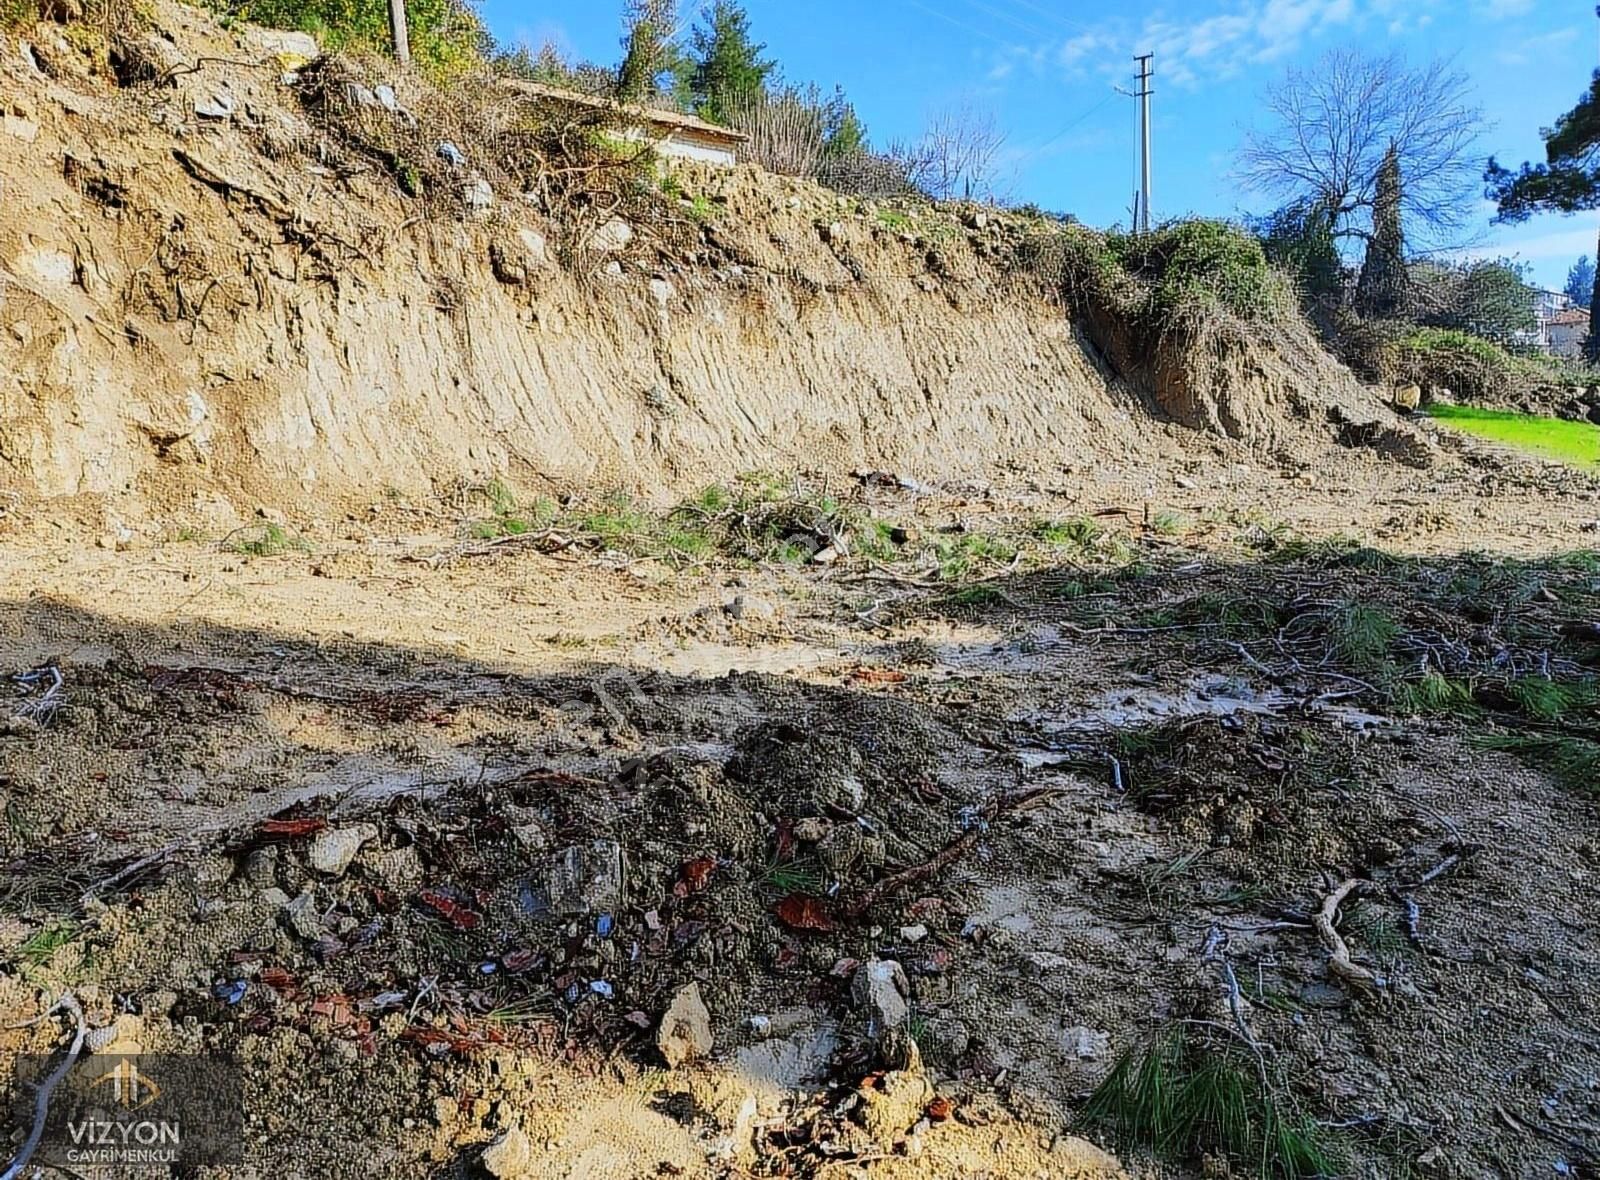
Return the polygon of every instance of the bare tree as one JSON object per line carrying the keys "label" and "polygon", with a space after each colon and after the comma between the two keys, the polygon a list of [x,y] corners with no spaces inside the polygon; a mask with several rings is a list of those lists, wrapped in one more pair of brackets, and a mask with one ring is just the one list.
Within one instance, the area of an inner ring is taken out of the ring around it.
{"label": "bare tree", "polygon": [[750,137],[739,153],[743,158],[776,174],[814,178],[825,155],[827,134],[824,108],[817,88],[801,89],[787,86],[773,91],[757,91],[730,102],[727,114],[730,125]]}
{"label": "bare tree", "polygon": [[1268,124],[1249,133],[1240,152],[1239,173],[1244,183],[1287,204],[1328,211],[1337,238],[1370,240],[1383,160],[1393,144],[1403,185],[1401,213],[1407,239],[1414,244],[1438,246],[1451,243],[1469,222],[1480,187],[1481,160],[1473,148],[1486,123],[1481,110],[1470,102],[1468,78],[1443,60],[1413,68],[1397,55],[1375,58],[1349,50],[1334,50],[1308,69],[1293,69],[1264,96]]}
{"label": "bare tree", "polygon": [[1006,138],[992,116],[969,107],[960,107],[941,111],[933,117],[920,139],[912,145],[893,148],[890,153],[902,161],[912,182],[934,199],[995,199],[998,174],[998,159]]}

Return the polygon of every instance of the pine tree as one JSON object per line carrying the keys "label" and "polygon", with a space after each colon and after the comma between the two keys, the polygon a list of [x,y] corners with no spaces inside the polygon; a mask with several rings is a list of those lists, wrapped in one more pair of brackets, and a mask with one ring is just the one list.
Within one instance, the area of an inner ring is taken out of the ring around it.
{"label": "pine tree", "polygon": [[767,80],[776,68],[776,62],[761,57],[766,45],[751,40],[748,14],[735,0],[717,0],[703,23],[692,32],[687,85],[689,103],[697,114],[710,121],[727,124],[736,112],[755,102],[764,91]]}
{"label": "pine tree", "polygon": [[625,21],[624,58],[618,69],[616,88],[617,97],[624,102],[644,102],[656,97],[660,76],[674,67],[676,55],[672,40],[676,15],[675,0],[630,0]]}
{"label": "pine tree", "polygon": [[841,88],[836,87],[834,94],[824,106],[824,157],[833,160],[849,159],[869,151],[867,130]]}
{"label": "pine tree", "polygon": [[1585,254],[1570,268],[1563,291],[1575,306],[1587,308],[1591,306],[1596,284],[1596,270],[1594,265]]}
{"label": "pine tree", "polygon": [[1391,144],[1380,165],[1376,178],[1373,208],[1373,226],[1356,288],[1356,307],[1364,316],[1387,318],[1401,314],[1408,304],[1408,279],[1402,225],[1402,180],[1397,146]]}

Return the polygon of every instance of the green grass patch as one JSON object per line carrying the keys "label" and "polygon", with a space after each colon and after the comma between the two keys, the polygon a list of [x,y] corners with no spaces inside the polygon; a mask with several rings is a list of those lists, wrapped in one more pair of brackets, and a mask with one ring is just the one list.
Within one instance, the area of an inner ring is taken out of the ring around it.
{"label": "green grass patch", "polygon": [[947,605],[961,607],[980,607],[994,605],[1006,601],[1006,596],[998,587],[983,583],[978,583],[961,587],[951,592],[946,598]]}
{"label": "green grass patch", "polygon": [[1472,683],[1429,670],[1418,678],[1399,682],[1391,686],[1389,691],[1391,708],[1399,712],[1420,715],[1451,714],[1471,714],[1477,711],[1476,695]]}
{"label": "green grass patch", "polygon": [[1238,1169],[1233,1174],[1293,1180],[1339,1174],[1343,1163],[1342,1145],[1292,1108],[1288,1100],[1268,1091],[1257,1071],[1234,1051],[1207,1050],[1191,1043],[1181,1029],[1175,1029],[1148,1046],[1125,1053],[1085,1104],[1080,1117],[1088,1124],[1105,1129],[1124,1144],[1143,1146],[1168,1157],[1190,1160],[1221,1154]]}
{"label": "green grass patch", "polygon": [[1508,753],[1529,766],[1545,772],[1569,788],[1594,792],[1600,789],[1600,744],[1585,738],[1560,735],[1532,734],[1492,734],[1475,738],[1472,744],[1481,749]]}
{"label": "green grass patch", "polygon": [[1531,454],[1589,468],[1600,466],[1600,425],[1462,405],[1435,405],[1429,411],[1431,416],[1455,429]]}
{"label": "green grass patch", "polygon": [[225,545],[232,552],[251,557],[272,557],[291,552],[309,552],[312,548],[307,541],[278,524],[269,522],[264,524],[242,528],[230,536]]}
{"label": "green grass patch", "polygon": [[1335,651],[1346,664],[1358,670],[1370,671],[1381,667],[1390,647],[1398,632],[1397,624],[1384,611],[1359,603],[1352,603],[1343,607],[1334,615],[1331,630]]}
{"label": "green grass patch", "polygon": [[20,961],[31,966],[41,966],[49,962],[58,950],[72,942],[79,934],[79,927],[73,922],[54,922],[45,926],[31,936],[18,947],[17,954]]}

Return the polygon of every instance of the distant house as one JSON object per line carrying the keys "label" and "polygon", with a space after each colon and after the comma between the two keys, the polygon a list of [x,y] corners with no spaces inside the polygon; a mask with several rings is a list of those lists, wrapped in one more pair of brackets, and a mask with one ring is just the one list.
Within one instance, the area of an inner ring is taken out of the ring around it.
{"label": "distant house", "polygon": [[[1563,292],[1534,288],[1534,309],[1536,324],[1534,331],[1527,334],[1527,339],[1518,342],[1536,347],[1545,352],[1555,351],[1549,329],[1556,317],[1568,313],[1572,308],[1572,300]],[[1587,312],[1583,321],[1587,324]]]}
{"label": "distant house", "polygon": [[1551,315],[1543,324],[1546,348],[1551,354],[1574,359],[1581,357],[1589,328],[1589,312],[1585,309],[1570,307]]}
{"label": "distant house", "polygon": [[615,113],[619,124],[619,133],[626,138],[650,143],[663,156],[692,159],[725,166],[737,164],[738,149],[748,138],[745,134],[689,115],[653,107],[620,104],[610,99],[520,79],[499,79],[502,87],[540,101]]}

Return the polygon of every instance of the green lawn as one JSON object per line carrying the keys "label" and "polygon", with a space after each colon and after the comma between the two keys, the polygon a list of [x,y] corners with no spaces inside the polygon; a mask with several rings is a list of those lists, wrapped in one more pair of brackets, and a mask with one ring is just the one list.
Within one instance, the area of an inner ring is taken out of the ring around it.
{"label": "green lawn", "polygon": [[1432,417],[1460,430],[1530,453],[1587,467],[1600,466],[1600,425],[1459,405],[1435,405],[1428,410]]}

